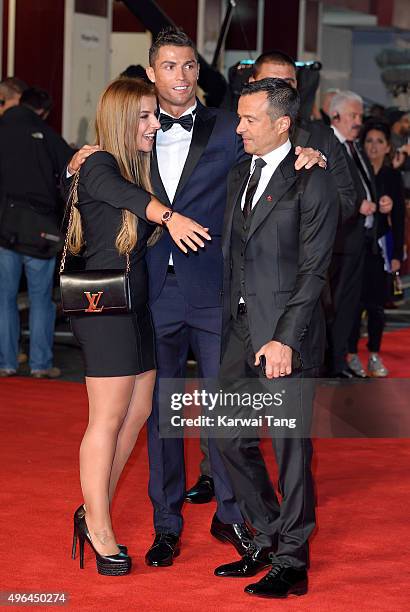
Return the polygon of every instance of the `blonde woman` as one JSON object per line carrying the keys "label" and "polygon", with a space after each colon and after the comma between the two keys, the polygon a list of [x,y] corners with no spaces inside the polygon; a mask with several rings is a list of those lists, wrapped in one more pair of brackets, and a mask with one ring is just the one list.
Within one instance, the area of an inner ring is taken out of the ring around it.
{"label": "blonde woman", "polygon": [[117,545],[110,517],[110,506],[119,478],[136,441],[139,431],[150,414],[156,369],[153,328],[147,301],[147,273],[145,259],[147,244],[156,224],[164,226],[178,246],[186,253],[188,247],[195,251],[210,239],[206,228],[164,206],[152,195],[149,171],[150,157],[155,135],[160,125],[155,115],[156,99],[152,87],[140,80],[123,78],[112,82],[103,93],[98,104],[96,122],[97,144],[101,149],[89,157],[81,167],[78,189],[79,201],[69,239],[70,251],[77,254],[83,246],[87,269],[125,269],[126,251],[130,251],[130,279],[132,312],[128,314],[79,315],[71,319],[72,330],[83,351],[86,367],[86,382],[89,404],[89,422],[80,447],[80,473],[84,504],[74,514],[73,558],[78,538],[80,543],[80,567],[83,567],[84,542],[88,542],[95,554],[99,574],[118,575],[130,573],[131,560],[125,547]]}

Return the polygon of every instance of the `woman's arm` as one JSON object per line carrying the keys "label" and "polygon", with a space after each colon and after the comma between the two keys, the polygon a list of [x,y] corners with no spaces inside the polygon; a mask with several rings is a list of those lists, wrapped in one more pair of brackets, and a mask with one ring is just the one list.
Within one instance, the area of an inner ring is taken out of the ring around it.
{"label": "woman's arm", "polygon": [[123,178],[115,158],[107,152],[97,151],[86,160],[81,171],[81,177],[83,185],[92,199],[104,202],[115,208],[128,210],[143,220],[165,226],[176,244],[184,253],[188,252],[187,246],[196,252],[198,246],[203,247],[204,243],[201,238],[207,240],[211,239],[208,233],[208,228],[204,228],[191,219],[173,211],[148,192]]}

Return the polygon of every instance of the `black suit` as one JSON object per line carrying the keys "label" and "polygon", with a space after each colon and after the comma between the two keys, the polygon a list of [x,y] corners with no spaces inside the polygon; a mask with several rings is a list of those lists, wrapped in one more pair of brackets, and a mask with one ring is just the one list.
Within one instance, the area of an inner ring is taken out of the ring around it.
{"label": "black suit", "polygon": [[295,146],[308,147],[319,150],[327,157],[327,170],[333,179],[338,192],[340,205],[340,224],[344,223],[349,219],[356,215],[356,195],[351,175],[346,158],[344,154],[343,147],[336,137],[332,129],[318,122],[299,121],[292,136],[292,141]]}
{"label": "black suit", "polygon": [[[348,349],[348,341],[352,326],[359,308],[362,287],[364,258],[366,243],[372,250],[377,251],[377,238],[385,233],[386,215],[382,215],[377,211],[374,216],[372,229],[365,229],[365,218],[360,212],[360,207],[364,199],[369,199],[355,162],[347,150],[346,145],[342,146],[353,181],[356,194],[355,207],[355,214],[338,228],[331,265],[329,271],[330,284],[332,300],[332,309],[328,317],[328,337],[329,347],[328,366],[330,374],[337,374],[346,368],[345,356]],[[364,151],[357,147],[368,174],[370,185],[369,189],[371,201],[377,203],[376,189],[372,167]]]}
{"label": "black suit", "polygon": [[[329,174],[317,167],[310,171],[294,169],[295,155],[292,149],[274,173],[267,187],[243,227],[246,234],[241,236],[240,211],[241,196],[249,174],[249,162],[243,162],[231,171],[228,180],[228,199],[223,233],[224,275],[223,347],[221,378],[258,377],[259,371],[253,364],[255,354],[262,345],[273,339],[292,347],[299,369],[295,376],[312,376],[322,361],[324,345],[324,319],[320,303],[320,295],[324,286],[338,219],[337,195]],[[279,468],[279,481],[283,499],[280,507],[255,438],[226,438],[218,441],[242,512],[258,533],[255,539],[260,546],[270,546],[274,538],[278,536],[277,562],[301,568],[308,564],[308,537],[315,526],[313,484],[310,466],[312,449],[310,440],[305,438],[274,438],[274,446]],[[235,317],[231,307],[239,296],[235,289],[238,285],[238,273],[240,290],[248,311],[247,315]],[[309,414],[311,403],[303,405],[303,413]],[[238,251],[237,246],[241,241],[244,246]]]}

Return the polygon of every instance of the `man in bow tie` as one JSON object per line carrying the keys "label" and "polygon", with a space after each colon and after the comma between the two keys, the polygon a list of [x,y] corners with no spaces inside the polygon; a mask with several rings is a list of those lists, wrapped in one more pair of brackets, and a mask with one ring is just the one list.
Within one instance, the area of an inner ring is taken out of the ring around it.
{"label": "man in bow tie", "polygon": [[[282,79],[266,78],[246,85],[239,100],[237,133],[243,138],[244,150],[253,157],[232,168],[228,177],[228,193],[223,232],[224,276],[222,359],[220,375],[222,381],[238,381],[246,379],[290,377],[305,378],[317,377],[324,355],[324,316],[320,296],[325,283],[338,221],[338,196],[329,173],[316,166],[310,170],[295,170],[295,151],[289,139],[289,131],[298,114],[299,98],[297,91]],[[259,440],[227,430],[218,442],[235,494],[245,519],[255,530],[253,542],[241,560],[218,567],[214,574],[223,577],[252,577],[269,567],[269,573],[260,580],[244,588],[247,593],[263,597],[281,598],[293,594],[301,595],[307,592],[308,539],[315,526],[314,490],[311,469],[312,446],[302,425],[310,420],[311,400],[304,394],[299,405],[288,406],[297,416],[300,437],[273,437],[282,501],[278,501],[259,448]],[[262,356],[267,366],[261,368]]]}

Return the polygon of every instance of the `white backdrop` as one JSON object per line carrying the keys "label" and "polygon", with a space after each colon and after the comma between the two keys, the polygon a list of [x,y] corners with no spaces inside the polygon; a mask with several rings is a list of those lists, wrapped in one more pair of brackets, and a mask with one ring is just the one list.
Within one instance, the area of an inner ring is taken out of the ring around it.
{"label": "white backdrop", "polygon": [[107,18],[77,13],[74,13],[74,0],[66,0],[65,19],[63,108],[63,137],[70,143],[74,143],[78,146],[88,143],[92,143],[94,139],[94,122],[96,105],[100,94],[110,79],[110,46],[112,11],[112,0],[108,2],[108,14]]}

